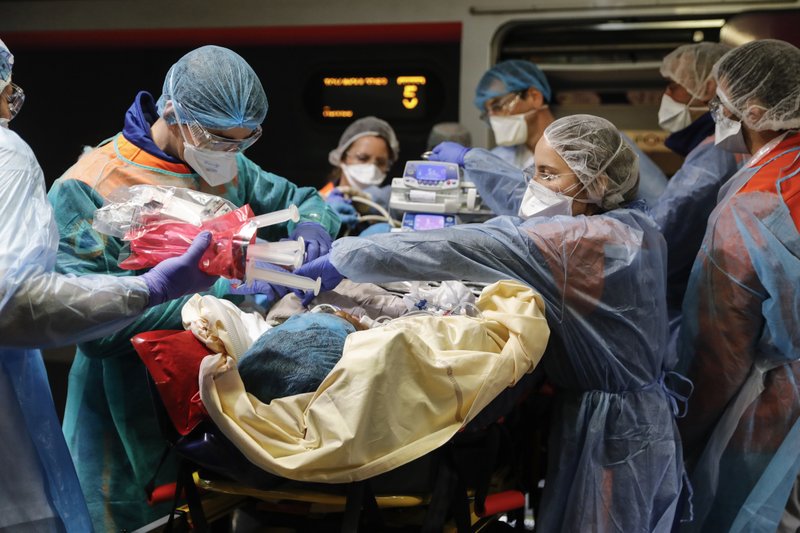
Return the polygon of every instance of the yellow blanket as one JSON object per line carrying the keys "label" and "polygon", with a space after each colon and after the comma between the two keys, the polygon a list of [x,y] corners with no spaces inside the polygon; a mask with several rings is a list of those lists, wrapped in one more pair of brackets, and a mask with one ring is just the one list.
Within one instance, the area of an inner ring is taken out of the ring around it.
{"label": "yellow blanket", "polygon": [[264,404],[245,391],[234,358],[221,354],[205,357],[200,370],[200,395],[212,419],[226,436],[258,467],[277,475],[296,480],[335,483],[363,480],[388,471],[426,454],[444,444],[504,389],[514,385],[524,374],[532,371],[544,352],[549,335],[542,298],[530,288],[516,282],[504,281],[485,287],[476,305],[483,315],[479,318],[463,316],[413,316],[397,319],[379,328],[349,334],[341,359],[315,392],[288,397]]}

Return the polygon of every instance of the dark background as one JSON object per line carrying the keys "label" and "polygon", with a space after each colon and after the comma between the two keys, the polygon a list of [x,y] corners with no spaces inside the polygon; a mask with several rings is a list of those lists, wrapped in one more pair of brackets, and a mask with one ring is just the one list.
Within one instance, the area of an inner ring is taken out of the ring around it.
{"label": "dark background", "polygon": [[[456,121],[458,117],[459,47],[458,43],[301,46],[235,47],[259,75],[268,97],[269,107],[261,138],[246,154],[265,169],[288,178],[298,184],[321,187],[328,172],[327,153],[336,146],[343,130],[353,119],[319,119],[316,83],[322,73],[372,74],[385,72],[391,77],[399,73],[423,73],[428,76],[426,117],[418,119],[390,121],[400,140],[402,158],[417,158],[424,148],[431,125],[443,121]],[[146,49],[111,49],[83,48],[26,50],[7,42],[15,55],[14,80],[26,92],[26,103],[12,126],[32,147],[44,171],[48,186],[76,160],[84,145],[93,146],[121,131],[125,113],[139,90],[149,91],[157,99],[161,92],[164,77],[170,66],[193,47]]]}

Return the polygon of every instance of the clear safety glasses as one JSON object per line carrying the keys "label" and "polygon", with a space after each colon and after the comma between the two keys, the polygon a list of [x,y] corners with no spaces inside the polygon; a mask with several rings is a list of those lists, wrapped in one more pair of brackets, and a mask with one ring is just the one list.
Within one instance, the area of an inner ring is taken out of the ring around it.
{"label": "clear safety glasses", "polygon": [[488,121],[489,116],[492,116],[508,114],[510,110],[514,107],[521,97],[523,93],[511,93],[502,97],[491,99],[486,102],[486,108],[480,115],[481,120]]}
{"label": "clear safety glasses", "polygon": [[[575,177],[574,173],[552,174],[536,172],[536,167],[532,166],[523,169],[523,175],[527,185],[530,185],[534,180],[540,183],[544,183],[551,182],[560,178],[561,177]],[[557,192],[564,194],[571,192],[581,185],[580,180],[563,190],[559,189]]]}
{"label": "clear safety glasses", "polygon": [[6,97],[10,113],[10,120],[16,116],[24,104],[25,98],[24,91],[18,85],[11,83],[12,92]]}
{"label": "clear safety glasses", "polygon": [[[724,102],[719,92],[708,102],[708,107],[714,122],[718,122],[723,119],[738,121],[741,120],[737,113],[733,112],[730,108],[727,101]],[[725,116],[723,109],[727,109],[731,116],[731,117]]]}
{"label": "clear safety glasses", "polygon": [[708,105],[712,118],[715,123],[718,122],[723,115],[721,102],[718,97],[714,96],[709,102]]}
{"label": "clear safety glasses", "polygon": [[245,150],[257,141],[260,137],[262,132],[261,126],[257,126],[248,137],[241,139],[233,139],[217,135],[210,132],[199,123],[186,108],[182,106],[177,102],[173,101],[173,103],[179,123],[187,128],[192,138],[193,144],[198,148],[214,151],[225,152],[241,152]]}

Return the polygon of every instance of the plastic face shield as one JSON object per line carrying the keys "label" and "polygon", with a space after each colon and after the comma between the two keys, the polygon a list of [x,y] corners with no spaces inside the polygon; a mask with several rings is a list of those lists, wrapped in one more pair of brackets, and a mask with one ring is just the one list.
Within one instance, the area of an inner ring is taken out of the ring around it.
{"label": "plastic face shield", "polygon": [[262,131],[260,126],[253,130],[249,136],[243,139],[233,139],[217,135],[210,132],[199,123],[187,109],[178,102],[173,100],[173,104],[178,122],[188,129],[191,139],[193,145],[198,148],[212,151],[229,152],[241,152],[245,150],[253,144],[260,138]]}

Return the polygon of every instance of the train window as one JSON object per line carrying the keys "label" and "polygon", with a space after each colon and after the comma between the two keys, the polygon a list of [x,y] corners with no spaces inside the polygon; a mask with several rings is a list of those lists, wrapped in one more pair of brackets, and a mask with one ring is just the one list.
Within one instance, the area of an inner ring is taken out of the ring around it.
{"label": "train window", "polygon": [[663,142],[668,134],[658,127],[658,111],[665,84],[659,70],[661,61],[665,55],[682,44],[704,41],[718,41],[725,19],[720,17],[681,20],[643,19],[548,21],[515,21],[500,29],[495,40],[497,61],[508,59],[525,59],[535,62],[545,73],[553,91],[553,110],[556,117],[579,113],[595,114],[609,119],[636,141],[638,145],[670,175],[679,167],[682,159],[665,148]]}

